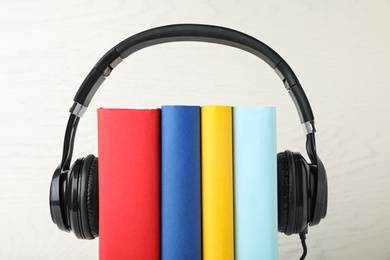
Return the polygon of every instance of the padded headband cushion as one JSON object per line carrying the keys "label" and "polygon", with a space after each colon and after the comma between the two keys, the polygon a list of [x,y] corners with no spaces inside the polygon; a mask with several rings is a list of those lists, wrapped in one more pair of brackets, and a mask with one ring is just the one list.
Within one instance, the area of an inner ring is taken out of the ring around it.
{"label": "padded headband cushion", "polygon": [[93,155],[89,155],[83,159],[81,171],[81,186],[80,201],[85,202],[85,204],[80,206],[80,210],[82,222],[82,228],[84,235],[86,239],[92,239],[99,236],[99,209],[98,186],[98,159]]}
{"label": "padded headband cushion", "polygon": [[278,231],[283,233],[286,231],[287,227],[289,207],[289,174],[287,157],[285,153],[278,153],[277,158],[277,166],[278,188]]}

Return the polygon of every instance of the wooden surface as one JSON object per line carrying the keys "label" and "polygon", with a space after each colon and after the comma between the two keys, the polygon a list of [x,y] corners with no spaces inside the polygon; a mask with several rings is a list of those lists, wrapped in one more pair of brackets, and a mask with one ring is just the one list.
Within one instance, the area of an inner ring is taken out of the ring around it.
{"label": "wooden surface", "polygon": [[[317,140],[319,154],[327,167],[329,183],[329,205],[327,218],[308,231],[308,259],[390,259],[390,208],[390,178],[388,145],[390,144],[389,104],[390,32],[390,1],[277,1],[182,1],[178,0],[108,1],[12,1],[0,0],[0,79],[0,259],[98,259],[98,241],[78,241],[74,235],[60,232],[50,219],[48,195],[52,174],[60,160],[64,129],[73,97],[85,76],[102,55],[121,40],[145,29],[172,23],[204,23],[220,25],[243,31],[263,41],[281,54],[296,72],[312,105],[318,129]],[[304,153],[304,138],[295,108],[278,77],[269,67],[254,56],[229,47],[200,43],[172,43],[145,49],[129,58],[116,69],[98,92],[80,123],[74,154],[75,158],[93,153],[97,156],[96,108],[101,107],[157,107],[163,104],[277,105],[278,151],[288,149]],[[298,237],[279,234],[279,259],[296,259],[302,254]]]}

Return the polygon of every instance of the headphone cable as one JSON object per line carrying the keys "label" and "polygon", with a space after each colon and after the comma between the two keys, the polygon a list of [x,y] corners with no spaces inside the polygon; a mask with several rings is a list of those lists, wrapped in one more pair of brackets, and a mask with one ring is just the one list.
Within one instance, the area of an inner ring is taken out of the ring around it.
{"label": "headphone cable", "polygon": [[304,260],[307,254],[307,248],[305,240],[306,239],[306,235],[308,231],[307,230],[307,226],[300,234],[299,232],[299,236],[301,240],[301,242],[303,249],[303,253],[300,259],[298,260]]}

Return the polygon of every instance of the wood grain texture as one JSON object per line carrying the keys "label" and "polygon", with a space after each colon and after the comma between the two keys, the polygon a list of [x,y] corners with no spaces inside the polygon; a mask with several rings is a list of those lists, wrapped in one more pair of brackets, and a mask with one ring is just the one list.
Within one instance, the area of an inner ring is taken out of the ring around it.
{"label": "wood grain texture", "polygon": [[[50,221],[48,194],[52,174],[60,159],[62,142],[69,107],[78,87],[91,68],[104,53],[124,38],[148,28],[167,24],[184,22],[216,24],[243,31],[263,41],[281,54],[296,72],[312,105],[318,129],[317,140],[319,153],[328,170],[329,188],[329,206],[327,218],[308,233],[309,259],[390,259],[389,232],[390,171],[388,166],[390,137],[388,70],[390,66],[389,1],[336,1],[236,1],[230,0],[204,1],[154,0],[132,1],[47,1],[13,1],[1,0],[0,5],[1,58],[0,109],[0,259],[98,259],[98,241],[78,241],[74,236],[59,231]],[[304,139],[294,107],[277,76],[263,63],[253,56],[229,47],[197,43],[172,43],[143,50],[133,55],[117,68],[96,95],[79,126],[74,156],[79,157],[92,153],[97,154],[96,111],[97,107],[157,107],[163,104],[273,105],[277,107],[278,151],[289,149],[304,153]],[[301,253],[299,237],[279,234],[279,259],[297,259]]]}

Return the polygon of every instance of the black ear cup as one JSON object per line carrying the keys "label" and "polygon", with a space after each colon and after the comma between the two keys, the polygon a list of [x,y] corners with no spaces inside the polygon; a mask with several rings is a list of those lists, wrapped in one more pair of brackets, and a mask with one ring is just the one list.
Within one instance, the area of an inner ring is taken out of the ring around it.
{"label": "black ear cup", "polygon": [[78,159],[70,169],[68,186],[67,189],[67,194],[68,198],[66,204],[69,205],[68,213],[70,225],[70,229],[74,232],[77,237],[83,239],[93,239],[99,236],[99,209],[98,186],[98,159],[92,155],[88,155],[87,157]]}
{"label": "black ear cup", "polygon": [[50,211],[52,220],[57,226],[61,230],[68,232],[70,231],[69,214],[66,200],[67,198],[66,194],[68,185],[68,175],[69,171],[62,171],[60,167],[57,167],[53,175],[52,181],[51,181],[49,198],[50,204]]}
{"label": "black ear cup", "polygon": [[97,237],[99,236],[99,208],[98,175],[98,158],[94,157],[91,165],[89,171],[88,185],[87,194],[87,209],[88,213],[89,225],[91,232],[92,236],[96,238]]}
{"label": "black ear cup", "polygon": [[286,151],[277,155],[278,194],[278,230],[288,235],[300,233],[307,225],[308,223],[310,208],[309,210],[310,205],[308,196],[309,166],[304,159],[299,153],[294,153],[290,151]]}

